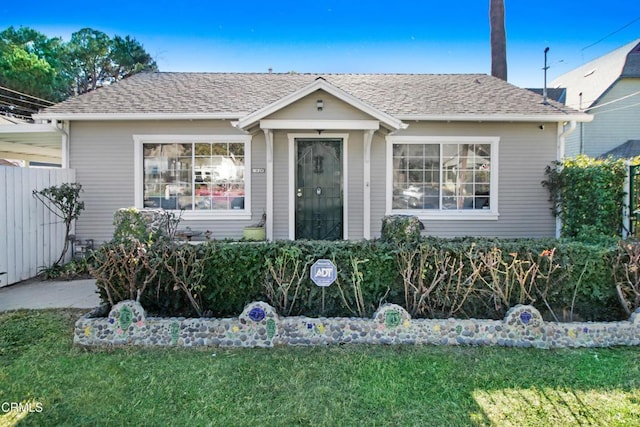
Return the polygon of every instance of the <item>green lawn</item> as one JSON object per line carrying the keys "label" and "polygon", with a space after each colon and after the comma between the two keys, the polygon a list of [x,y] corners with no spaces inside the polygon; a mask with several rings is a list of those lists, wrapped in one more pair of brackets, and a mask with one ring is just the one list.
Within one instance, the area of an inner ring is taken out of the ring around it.
{"label": "green lawn", "polygon": [[0,402],[29,402],[42,404],[42,412],[0,414],[0,426],[11,425],[22,417],[18,425],[97,425],[174,426],[207,425],[231,426],[354,425],[404,426],[509,425],[527,426],[588,425],[619,426],[640,425],[640,348],[557,350],[415,346],[343,346],[316,348],[241,349],[227,350],[216,348],[198,350],[123,348],[86,350],[72,346],[72,325],[81,312],[68,310],[23,311],[0,314]]}

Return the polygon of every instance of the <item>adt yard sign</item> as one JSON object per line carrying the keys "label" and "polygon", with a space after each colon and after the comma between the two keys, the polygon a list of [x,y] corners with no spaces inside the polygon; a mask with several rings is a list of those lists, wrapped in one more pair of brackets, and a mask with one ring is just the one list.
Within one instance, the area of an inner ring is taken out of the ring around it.
{"label": "adt yard sign", "polygon": [[337,276],[337,269],[333,262],[327,259],[319,259],[312,265],[310,271],[311,279],[317,286],[324,287],[328,287],[336,280]]}

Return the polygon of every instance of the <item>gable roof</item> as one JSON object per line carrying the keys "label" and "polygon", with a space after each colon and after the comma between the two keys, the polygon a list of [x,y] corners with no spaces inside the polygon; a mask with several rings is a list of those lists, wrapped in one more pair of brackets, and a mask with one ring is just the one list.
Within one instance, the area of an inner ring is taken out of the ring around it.
{"label": "gable roof", "polygon": [[[596,59],[584,64],[577,68],[554,79],[550,86],[558,88],[562,87],[567,89],[566,102],[567,106],[576,109],[587,109],[593,106],[610,87],[620,78],[631,78],[640,77],[640,38],[632,42]],[[579,96],[582,92],[582,102]]]}
{"label": "gable roof", "polygon": [[242,118],[238,123],[238,127],[245,129],[262,119],[275,112],[317,91],[323,91],[328,93],[375,118],[390,128],[395,130],[408,127],[401,121],[386,113],[361,101],[357,98],[329,83],[322,77],[318,77],[315,81],[291,94],[284,97],[279,100],[260,109]]}
{"label": "gable roof", "polygon": [[[566,88],[547,88],[547,95],[548,99],[558,102],[565,105],[566,97]],[[545,93],[543,88],[527,88],[528,90],[533,92],[541,96]]]}
{"label": "gable roof", "polygon": [[628,140],[628,141],[601,155],[597,158],[604,159],[611,157],[617,159],[630,159],[635,157],[640,156],[640,140]]}
{"label": "gable roof", "polygon": [[325,74],[187,73],[161,72],[138,74],[114,84],[70,99],[48,108],[33,118],[61,120],[191,118],[242,119],[310,86],[320,78],[361,106],[366,106],[377,113],[392,116],[398,120],[459,120],[564,121],[569,120],[588,121],[592,117],[554,102],[544,105],[540,96],[488,75],[480,74],[437,75],[421,74]]}

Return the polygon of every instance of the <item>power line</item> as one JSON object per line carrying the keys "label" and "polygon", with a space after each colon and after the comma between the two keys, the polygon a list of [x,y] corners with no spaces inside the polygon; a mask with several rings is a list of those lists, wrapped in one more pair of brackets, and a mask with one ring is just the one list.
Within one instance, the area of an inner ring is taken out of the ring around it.
{"label": "power line", "polygon": [[619,32],[628,27],[634,23],[640,20],[640,16],[634,19],[628,23],[609,34],[597,41],[581,49],[582,52],[589,48],[594,46],[605,40],[611,36],[614,35]]}
{"label": "power line", "polygon": [[599,112],[594,113],[594,115],[597,115],[611,112],[618,111],[626,109],[635,107],[640,106],[640,103],[636,103],[636,104],[629,105],[609,110],[597,111]]}
{"label": "power line", "polygon": [[45,108],[50,106],[48,105],[39,103],[32,101],[17,98],[6,95],[0,93],[0,97],[3,98],[18,102],[18,103],[31,105],[34,106],[43,107]]}
{"label": "power line", "polygon": [[593,107],[585,109],[584,111],[589,111],[597,109],[626,99],[640,94],[640,90],[630,94],[613,100],[605,103],[603,104],[597,105]]}
{"label": "power line", "polygon": [[1,90],[5,90],[16,94],[34,99],[53,105],[56,103],[45,99],[34,96],[21,92],[1,86],[0,87]]}
{"label": "power line", "polygon": [[10,110],[12,110],[24,112],[37,113],[39,110],[31,108],[18,106],[12,103],[7,103],[6,101],[0,100],[0,106],[2,106],[6,107]]}

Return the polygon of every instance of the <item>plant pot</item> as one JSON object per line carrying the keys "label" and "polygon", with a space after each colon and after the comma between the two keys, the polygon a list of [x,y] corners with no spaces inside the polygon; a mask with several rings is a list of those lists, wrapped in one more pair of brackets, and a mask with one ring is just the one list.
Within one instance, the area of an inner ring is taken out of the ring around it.
{"label": "plant pot", "polygon": [[265,227],[245,227],[243,233],[243,237],[245,240],[256,241],[261,241],[265,240]]}

